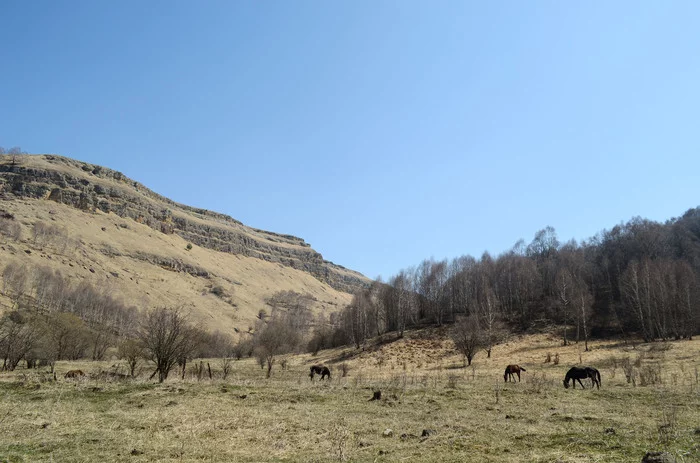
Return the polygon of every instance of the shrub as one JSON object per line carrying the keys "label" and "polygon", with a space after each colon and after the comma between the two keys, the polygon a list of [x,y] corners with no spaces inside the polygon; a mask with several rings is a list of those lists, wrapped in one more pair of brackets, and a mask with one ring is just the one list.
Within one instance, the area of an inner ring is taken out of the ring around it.
{"label": "shrub", "polygon": [[223,297],[226,295],[225,291],[223,287],[219,285],[215,285],[217,286],[212,287],[210,291],[210,292],[218,297],[222,298]]}
{"label": "shrub", "polygon": [[662,382],[661,377],[661,369],[659,365],[646,365],[639,370],[639,378],[641,386],[645,386],[659,384]]}

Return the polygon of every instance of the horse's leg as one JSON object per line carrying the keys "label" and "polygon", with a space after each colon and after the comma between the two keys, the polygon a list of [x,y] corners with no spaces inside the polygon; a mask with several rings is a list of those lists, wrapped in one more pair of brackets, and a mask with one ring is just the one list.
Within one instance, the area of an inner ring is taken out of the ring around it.
{"label": "horse's leg", "polygon": [[577,379],[582,388],[585,389],[585,387],[581,381],[581,379],[579,378]]}
{"label": "horse's leg", "polygon": [[520,376],[520,372],[518,369],[517,374],[518,378],[518,382],[522,381],[521,380]]}

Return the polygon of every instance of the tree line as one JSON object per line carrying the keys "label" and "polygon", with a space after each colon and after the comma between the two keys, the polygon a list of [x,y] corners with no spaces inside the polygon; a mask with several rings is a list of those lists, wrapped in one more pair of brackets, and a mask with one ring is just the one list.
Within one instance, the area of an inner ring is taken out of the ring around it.
{"label": "tree line", "polygon": [[318,329],[314,335],[320,348],[350,343],[358,347],[371,337],[393,332],[401,337],[406,329],[420,326],[452,324],[466,317],[460,329],[479,333],[479,343],[488,353],[508,332],[553,329],[559,332],[565,345],[573,341],[587,343],[591,336],[637,336],[646,341],[690,338],[700,330],[700,208],[689,210],[681,217],[662,223],[636,218],[616,226],[580,243],[573,240],[561,244],[552,226],[537,232],[530,244],[520,240],[509,250],[497,256],[485,253],[479,258],[464,256],[449,260],[426,259],[417,266],[402,270],[385,281],[378,279],[367,288],[355,294],[352,303],[334,318],[332,327]]}

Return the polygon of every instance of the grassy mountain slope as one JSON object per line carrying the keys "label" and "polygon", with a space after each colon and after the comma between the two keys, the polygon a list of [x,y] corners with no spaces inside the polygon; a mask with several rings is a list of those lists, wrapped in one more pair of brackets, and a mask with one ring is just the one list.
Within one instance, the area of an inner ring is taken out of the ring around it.
{"label": "grassy mountain slope", "polygon": [[[301,239],[250,228],[227,216],[178,204],[158,195],[115,171],[62,157],[48,155],[24,157],[17,166],[7,159],[0,162],[0,208],[21,226],[21,238],[17,241],[0,236],[0,270],[13,261],[25,264],[31,269],[43,266],[58,270],[75,282],[85,280],[142,309],[166,305],[182,305],[190,309],[194,319],[210,329],[231,330],[247,330],[261,309],[270,310],[265,301],[277,291],[288,290],[310,294],[315,300],[312,308],[318,312],[334,311],[351,301],[350,291],[365,284],[368,280],[360,274],[328,262]],[[55,232],[48,237],[35,239],[34,232],[37,223]],[[10,307],[8,297],[0,296],[0,306]]]}

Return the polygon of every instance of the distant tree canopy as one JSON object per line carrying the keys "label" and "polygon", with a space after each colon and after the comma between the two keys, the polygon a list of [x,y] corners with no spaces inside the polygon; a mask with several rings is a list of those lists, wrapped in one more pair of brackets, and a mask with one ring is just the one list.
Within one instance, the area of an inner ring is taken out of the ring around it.
{"label": "distant tree canopy", "polygon": [[454,323],[459,317],[467,317],[471,327],[478,325],[484,337],[478,341],[487,351],[502,338],[504,327],[514,330],[535,330],[551,327],[559,328],[565,344],[573,340],[587,342],[589,336],[632,335],[648,340],[691,338],[700,331],[700,208],[688,210],[682,217],[672,219],[663,224],[639,218],[603,231],[587,241],[560,243],[552,226],[540,230],[529,245],[520,239],[512,249],[494,257],[487,253],[478,258],[464,256],[448,261],[425,260],[415,267],[402,270],[385,283],[380,280],[355,295],[352,303],[336,318],[340,332],[333,336],[360,346],[368,337],[389,332],[402,335],[405,328],[429,324]]}

